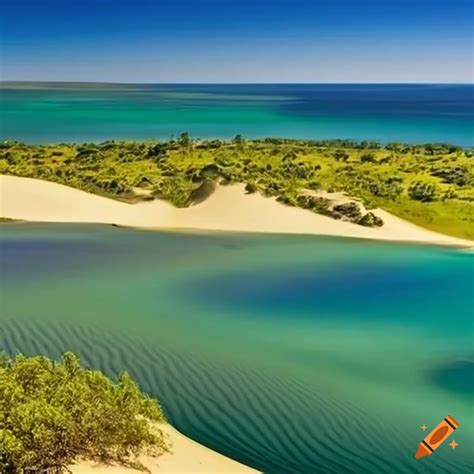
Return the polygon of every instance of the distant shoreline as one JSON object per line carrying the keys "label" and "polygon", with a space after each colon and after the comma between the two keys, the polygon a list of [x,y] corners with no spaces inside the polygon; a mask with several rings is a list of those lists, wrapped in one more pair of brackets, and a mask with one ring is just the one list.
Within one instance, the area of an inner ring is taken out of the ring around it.
{"label": "distant shoreline", "polygon": [[[144,142],[150,142],[163,143],[172,140],[174,137],[153,137],[140,140],[108,138],[104,137],[85,141],[71,140],[64,140],[57,142],[66,145],[73,146],[80,142],[94,145],[98,145],[109,142],[124,143],[131,143],[139,141]],[[338,139],[292,139],[290,140],[305,142],[325,142],[334,144],[348,142],[353,142],[357,143],[361,141],[349,137]],[[46,146],[50,145],[50,141],[26,140],[13,140],[0,138],[0,143],[5,142],[21,143],[30,146]],[[435,145],[452,146],[464,151],[470,151],[474,150],[474,143],[471,145],[464,145],[440,141],[431,143]],[[211,137],[201,137],[194,139],[197,141],[203,141],[218,140],[224,142],[230,142],[232,137],[222,136],[215,136]],[[422,146],[428,143],[422,141],[410,143],[409,142],[397,143],[402,146],[411,147]],[[384,147],[393,143],[368,139],[367,141],[378,145]],[[252,138],[251,141],[263,141],[269,137],[262,136]],[[285,140],[286,137],[270,137],[276,140]]]}

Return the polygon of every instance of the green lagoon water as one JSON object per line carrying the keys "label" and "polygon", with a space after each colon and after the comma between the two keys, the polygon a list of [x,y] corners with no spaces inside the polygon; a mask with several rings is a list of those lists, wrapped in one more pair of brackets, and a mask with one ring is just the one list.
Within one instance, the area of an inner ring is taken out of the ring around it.
{"label": "green lagoon water", "polygon": [[[265,472],[346,473],[472,473],[474,469],[474,306],[474,255],[463,250],[310,236],[159,233],[93,225],[5,224],[0,227],[1,279],[0,348],[11,353],[46,354],[56,357],[64,350],[75,350],[86,363],[114,375],[125,368],[138,379],[144,389],[161,399],[172,424],[197,441]],[[449,413],[461,423],[453,437],[460,445],[455,451],[445,444],[433,456],[416,461],[414,455],[423,434],[419,427],[424,423],[431,429]]]}

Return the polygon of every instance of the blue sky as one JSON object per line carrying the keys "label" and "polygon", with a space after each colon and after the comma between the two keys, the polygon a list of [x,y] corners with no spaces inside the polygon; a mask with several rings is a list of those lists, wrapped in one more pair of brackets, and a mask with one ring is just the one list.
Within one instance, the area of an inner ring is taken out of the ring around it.
{"label": "blue sky", "polygon": [[1,53],[1,79],[6,80],[41,80],[139,82],[473,82],[473,40],[474,2],[459,0],[182,0],[0,0]]}

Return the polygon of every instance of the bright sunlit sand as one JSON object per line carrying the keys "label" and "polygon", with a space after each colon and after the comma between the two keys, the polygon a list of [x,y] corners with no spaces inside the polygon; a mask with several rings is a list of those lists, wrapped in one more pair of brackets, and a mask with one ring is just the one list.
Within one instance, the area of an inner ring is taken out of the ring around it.
{"label": "bright sunlit sand", "polygon": [[166,202],[157,200],[135,204],[130,204],[91,194],[62,185],[46,181],[2,175],[0,179],[0,217],[42,222],[62,222],[103,223],[147,228],[166,229],[192,229],[249,232],[312,234],[386,240],[419,242],[444,245],[472,246],[472,242],[436,233],[407,222],[380,209],[372,212],[383,219],[384,225],[380,228],[370,228],[348,222],[340,221],[302,209],[282,205],[272,198],[264,197],[258,194],[245,194],[244,185],[221,186],[205,201],[192,207],[179,209]]}
{"label": "bright sunlit sand", "polygon": [[[140,463],[152,473],[254,473],[259,472],[249,467],[245,466],[203,446],[180,433],[170,425],[161,425],[159,428],[167,434],[172,444],[171,452],[156,458],[146,456],[140,457]],[[70,471],[74,474],[126,474],[136,472],[144,472],[136,469],[113,465],[105,465],[89,461],[84,461],[69,467]]]}

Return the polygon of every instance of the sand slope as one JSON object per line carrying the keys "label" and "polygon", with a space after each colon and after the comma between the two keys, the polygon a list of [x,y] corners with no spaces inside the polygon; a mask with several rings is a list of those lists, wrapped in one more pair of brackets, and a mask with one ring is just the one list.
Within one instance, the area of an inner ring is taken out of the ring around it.
{"label": "sand slope", "polygon": [[210,198],[200,204],[184,209],[177,209],[170,204],[159,200],[134,204],[129,204],[102,197],[54,183],[40,180],[0,175],[0,217],[45,222],[77,222],[104,223],[151,228],[197,229],[257,232],[289,233],[331,235],[375,239],[396,240],[432,243],[446,245],[473,246],[472,242],[447,236],[426,230],[396,217],[382,210],[373,211],[384,220],[385,225],[381,228],[368,228],[347,222],[338,221],[309,211],[280,204],[273,198],[267,198],[257,194],[246,195],[243,185],[219,186]]}
{"label": "sand slope", "polygon": [[[172,453],[161,456],[157,458],[145,457],[141,458],[141,462],[152,473],[245,473],[259,472],[250,468],[217,453],[186,437],[169,425],[161,425],[160,429],[166,433],[172,442]],[[119,466],[110,466],[97,464],[93,462],[82,462],[69,467],[73,474],[129,474],[143,472],[133,469],[129,469]]]}

